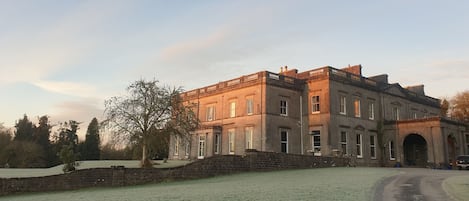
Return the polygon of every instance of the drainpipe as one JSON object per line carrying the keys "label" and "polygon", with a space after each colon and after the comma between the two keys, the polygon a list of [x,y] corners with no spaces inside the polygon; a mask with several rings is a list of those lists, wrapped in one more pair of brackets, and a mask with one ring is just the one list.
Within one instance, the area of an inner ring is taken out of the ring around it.
{"label": "drainpipe", "polygon": [[300,95],[300,131],[301,139],[300,137],[301,145],[301,154],[304,155],[304,150],[303,137],[304,139],[303,134],[303,115],[302,111],[303,111],[302,99],[302,95]]}

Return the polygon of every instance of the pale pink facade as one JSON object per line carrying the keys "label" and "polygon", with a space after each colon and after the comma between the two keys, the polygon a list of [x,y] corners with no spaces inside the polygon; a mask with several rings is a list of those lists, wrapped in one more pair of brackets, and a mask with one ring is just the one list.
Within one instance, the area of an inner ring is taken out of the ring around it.
{"label": "pale pink facade", "polygon": [[243,155],[246,149],[254,149],[263,151],[324,156],[344,156],[353,158],[356,164],[368,166],[391,165],[398,163],[402,165],[427,165],[442,166],[459,154],[468,153],[469,134],[465,125],[438,117],[440,100],[424,95],[423,85],[405,88],[397,84],[387,83],[387,75],[363,77],[361,73],[361,65],[341,69],[323,67],[299,73],[296,69],[289,70],[285,67],[278,73],[263,71],[183,93],[182,95],[185,100],[196,105],[196,112],[201,122],[201,128],[193,132],[189,139],[171,138],[169,159],[201,159],[219,154],[224,155],[232,154]]}

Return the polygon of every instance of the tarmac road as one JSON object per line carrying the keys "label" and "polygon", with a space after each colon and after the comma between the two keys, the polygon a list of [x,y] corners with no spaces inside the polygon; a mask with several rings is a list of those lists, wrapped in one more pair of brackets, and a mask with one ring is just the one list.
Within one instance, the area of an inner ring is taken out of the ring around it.
{"label": "tarmac road", "polygon": [[443,181],[447,178],[462,175],[468,175],[469,171],[447,170],[441,170],[418,168],[400,168],[398,174],[384,180],[375,186],[374,201],[449,201],[453,199],[443,190]]}

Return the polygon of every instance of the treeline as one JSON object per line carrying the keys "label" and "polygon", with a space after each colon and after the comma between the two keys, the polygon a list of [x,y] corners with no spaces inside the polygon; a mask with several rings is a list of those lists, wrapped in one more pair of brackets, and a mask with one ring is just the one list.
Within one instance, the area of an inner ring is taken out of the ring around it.
{"label": "treeline", "polygon": [[[112,140],[103,145],[100,136],[100,124],[96,118],[92,119],[88,126],[84,141],[80,141],[77,134],[81,123],[73,120],[57,124],[58,128],[53,132],[53,125],[51,124],[47,115],[39,117],[37,125],[30,121],[27,115],[25,115],[16,122],[14,131],[8,130],[0,125],[0,167],[21,168],[28,168],[51,167],[61,164],[72,165],[65,168],[73,171],[75,161],[80,160],[102,160],[107,159],[117,160],[138,159],[141,149],[139,143],[127,145],[116,145]],[[169,139],[163,139],[156,136],[152,147],[158,147],[158,150],[152,150],[152,156],[162,158],[167,156]]]}

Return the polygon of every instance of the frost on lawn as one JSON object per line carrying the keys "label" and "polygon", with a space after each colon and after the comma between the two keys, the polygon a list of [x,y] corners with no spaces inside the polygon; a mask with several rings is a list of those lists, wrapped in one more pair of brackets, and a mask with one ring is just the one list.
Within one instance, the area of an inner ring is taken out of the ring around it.
{"label": "frost on lawn", "polygon": [[5,197],[0,197],[0,200],[19,201],[32,200],[37,201],[60,200],[66,199],[70,201],[81,200],[100,200],[104,201],[127,200],[139,201],[148,200],[319,200],[323,201],[328,200],[370,200],[374,184],[385,177],[395,173],[394,169],[380,168],[322,168],[318,169],[289,170],[269,172],[256,172],[246,173],[195,180],[119,188],[91,189],[67,192],[15,196]]}
{"label": "frost on lawn", "polygon": [[[52,175],[63,174],[63,165],[53,167],[49,168],[31,168],[27,169],[13,168],[0,168],[0,178],[11,178],[32,177],[36,177],[47,176]],[[80,161],[80,166],[77,166],[77,169],[102,168],[108,168],[112,166],[123,166],[127,168],[140,168],[140,161],[136,160],[100,160],[98,161]],[[160,168],[175,167],[184,165],[190,162],[188,161],[181,161],[171,160],[166,163],[155,161],[161,165],[155,165],[155,168]]]}
{"label": "frost on lawn", "polygon": [[463,201],[468,199],[469,197],[469,190],[468,192],[469,186],[469,176],[452,176],[454,177],[447,178],[443,183],[443,187],[446,192],[450,195],[452,195],[454,200]]}

